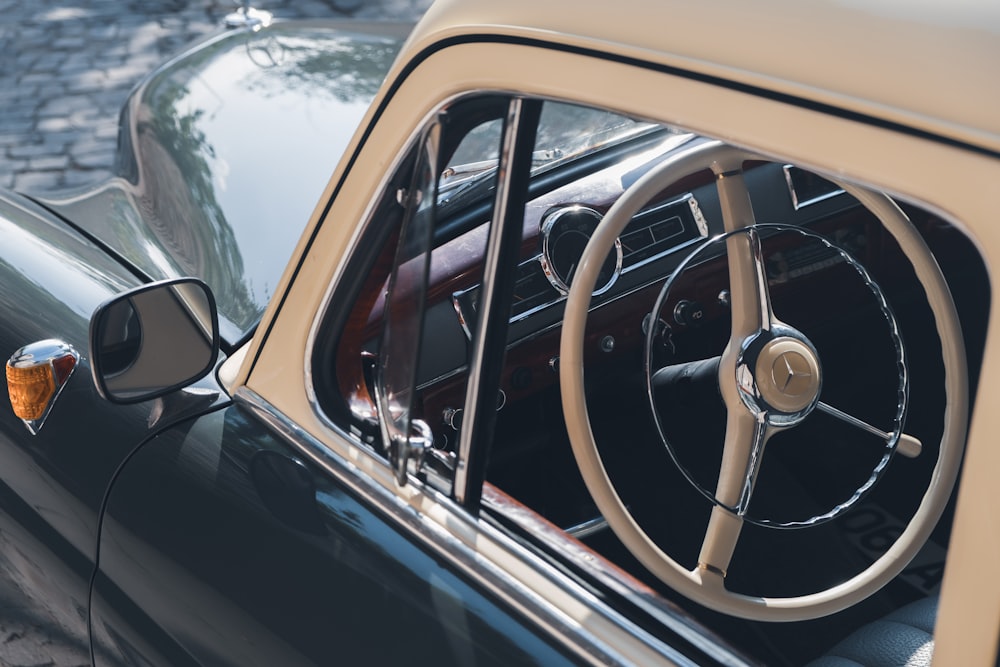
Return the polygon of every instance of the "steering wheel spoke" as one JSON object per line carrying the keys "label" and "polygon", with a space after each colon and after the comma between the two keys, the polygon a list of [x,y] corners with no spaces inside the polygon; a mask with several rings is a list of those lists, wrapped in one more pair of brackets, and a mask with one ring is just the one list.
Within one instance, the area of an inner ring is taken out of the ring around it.
{"label": "steering wheel spoke", "polygon": [[716,574],[725,578],[743,526],[743,518],[716,504],[712,509],[706,533],[698,559],[698,569]]}
{"label": "steering wheel spoke", "polygon": [[741,406],[728,412],[725,445],[716,496],[717,505],[713,509],[699,558],[699,567],[725,575],[742,528],[743,518],[749,506],[760,470],[766,444],[774,430],[768,426],[765,419],[756,417]]}
{"label": "steering wheel spoke", "polygon": [[730,300],[732,312],[732,337],[740,341],[760,331],[772,330],[775,319],[772,311],[759,234],[756,229],[753,209],[742,171],[738,170],[717,175],[717,183],[724,226],[727,233],[745,229],[746,234],[730,234],[726,240],[730,279]]}
{"label": "steering wheel spoke", "polygon": [[[896,437],[896,433],[888,433],[830,405],[820,401],[816,407],[823,412],[859,429],[878,437],[887,443]],[[905,433],[899,433],[896,447],[899,454],[913,459],[921,454],[923,446],[919,439]]]}
{"label": "steering wheel spoke", "polygon": [[717,503],[740,516],[746,513],[760,469],[766,443],[775,430],[767,426],[766,415],[752,415],[742,404],[730,408],[727,417],[727,426],[721,468],[715,496]]}

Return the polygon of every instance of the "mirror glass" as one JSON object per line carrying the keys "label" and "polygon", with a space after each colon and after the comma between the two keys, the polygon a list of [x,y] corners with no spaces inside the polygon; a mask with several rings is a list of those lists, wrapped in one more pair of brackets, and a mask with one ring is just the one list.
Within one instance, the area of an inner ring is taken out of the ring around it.
{"label": "mirror glass", "polygon": [[115,402],[137,402],[165,394],[200,378],[213,367],[218,356],[219,344],[216,305],[208,287],[196,279],[180,279],[143,286],[120,295],[100,306],[93,316],[91,328],[91,357],[97,386],[103,396]]}

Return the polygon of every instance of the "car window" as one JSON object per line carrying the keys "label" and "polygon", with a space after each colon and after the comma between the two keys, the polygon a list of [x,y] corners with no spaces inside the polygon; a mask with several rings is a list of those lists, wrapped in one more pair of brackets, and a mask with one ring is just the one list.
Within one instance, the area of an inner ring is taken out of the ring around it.
{"label": "car window", "polygon": [[[465,99],[444,109],[428,270],[425,289],[408,325],[419,323],[411,415],[426,426],[430,448],[408,472],[477,512],[488,512],[520,537],[563,553],[584,548],[588,561],[607,563],[627,585],[673,596],[675,572],[725,572],[724,594],[705,603],[735,606],[754,619],[753,596],[796,598],[846,582],[874,567],[884,582],[893,579],[889,595],[932,596],[940,583],[945,541],[907,538],[944,512],[961,453],[960,415],[942,409],[942,393],[961,403],[966,382],[951,361],[963,336],[980,350],[989,298],[974,286],[984,281],[982,262],[969,240],[929,212],[861,188],[704,137],[597,109],[548,100],[525,100],[525,108],[540,108],[529,153],[520,154],[524,189],[506,189],[497,166],[507,153],[505,119],[519,98],[496,95]],[[380,354],[385,285],[397,251],[398,233],[383,232],[380,260],[369,263],[370,298],[357,300],[351,319],[368,323],[355,338],[341,336],[338,344],[355,376],[370,375]],[[476,419],[465,400],[488,395],[490,427],[470,444],[486,461],[470,503],[458,489],[456,471],[471,466],[463,446]],[[501,213],[513,209],[521,243],[511,261],[492,261],[489,238]],[[502,342],[473,355],[488,301],[507,307]],[[895,573],[880,558],[899,536],[921,550],[914,569]],[[941,304],[950,300],[932,278],[939,264],[959,298],[964,335]],[[355,423],[381,419],[366,400],[348,412]],[[700,618],[728,636],[743,620]],[[326,395],[327,406],[357,399],[345,393]],[[363,442],[384,453],[377,429]],[[509,289],[508,298],[483,299],[489,289]],[[383,198],[397,208],[406,198],[394,191]],[[818,564],[807,572],[796,566],[806,557]],[[755,651],[765,663],[777,656]],[[406,161],[407,179],[417,161]]]}
{"label": "car window", "polygon": [[[434,122],[440,126],[440,138],[436,143],[437,181],[418,185],[412,174],[426,157],[417,146],[388,186],[373,220],[382,249],[371,255],[347,329],[339,333],[335,367],[337,380],[328,384],[341,394],[328,411],[342,416],[372,447],[387,451],[385,421],[378,420],[376,404],[378,378],[413,378],[413,417],[429,426],[436,452],[452,464],[466,409],[464,405],[473,333],[480,315],[478,308],[500,154],[509,96],[484,95],[464,99],[442,110]],[[523,253],[514,272],[511,314],[511,341],[524,337],[527,327],[550,327],[558,322],[574,258],[594,221],[565,215],[557,225],[540,225],[539,212],[547,192],[577,181],[591,160],[596,168],[623,155],[645,154],[677,141],[676,131],[605,110],[549,100],[542,102],[530,159],[530,202],[524,211]],[[433,248],[426,268],[415,268],[417,251],[401,252],[399,230],[405,226],[408,205],[423,210]],[[526,368],[505,367],[504,386],[496,389],[498,411],[505,407],[508,394],[518,394],[532,384]],[[682,242],[704,235],[703,222],[696,209],[685,203],[679,205]],[[390,338],[392,330],[420,352],[397,354],[395,362],[378,364],[381,342]],[[395,301],[385,301],[393,266],[400,275]],[[407,312],[386,330],[384,314],[393,312],[395,302]],[[395,403],[393,422],[410,409]],[[555,363],[547,367],[543,385],[551,384]],[[406,390],[398,386],[389,392],[400,397]],[[426,197],[433,197],[434,207],[428,207]],[[422,308],[412,308],[415,298]]]}
{"label": "car window", "polygon": [[[378,366],[379,342],[385,337],[383,313],[391,313],[384,298],[400,236],[385,232],[386,226],[403,226],[406,204],[403,193],[413,187],[407,183],[418,157],[407,160],[387,191],[377,214],[384,222],[378,227],[386,243],[378,261],[374,259],[351,318],[357,329],[340,336],[336,385],[347,410],[332,408],[329,412],[343,414],[372,439],[379,439],[375,403],[377,368],[385,370],[390,377],[406,377],[402,367],[414,364],[415,416],[430,425],[436,447],[452,457],[465,412],[464,399],[472,334],[478,318],[478,297],[493,205],[489,195],[495,187],[508,96],[487,95],[463,100],[440,112],[441,137],[437,145],[439,163],[433,196],[427,183],[422,194],[434,197],[434,208],[416,196],[411,203],[422,208],[434,220],[433,249],[427,269],[427,286],[413,284],[423,271],[395,261],[397,267],[406,268],[397,291],[400,305],[411,304],[416,293],[425,307],[408,314],[421,322],[399,321],[398,336],[408,342],[427,337],[414,358]],[[578,160],[626,142],[644,142],[643,136],[659,130],[658,126],[624,117],[612,112],[548,100],[542,104],[529,168],[534,180]],[[525,228],[526,262],[516,273],[512,312],[516,321],[530,310],[545,309],[564,298],[552,284],[554,270],[543,263],[542,240],[536,231]],[[507,390],[499,389],[496,403],[501,409],[505,403]],[[555,185],[540,184],[539,193]]]}
{"label": "car window", "polygon": [[[447,277],[460,273],[479,283],[491,209],[489,204],[456,216],[441,217],[437,212],[448,203],[449,184],[454,184],[453,164],[495,160],[501,138],[500,127],[506,100],[497,96],[484,96],[456,102],[420,131],[408,156],[390,180],[372,217],[360,269],[365,278],[357,282],[351,310],[345,326],[329,324],[336,351],[318,363],[319,385],[329,387],[326,411],[378,452],[389,455],[389,434],[377,411],[378,386],[382,388],[381,402],[392,417],[397,441],[410,430],[410,417],[423,424],[428,419],[426,390],[445,380],[463,387],[470,342],[447,291]],[[455,429],[441,429],[441,422],[460,425],[463,409],[456,403],[448,414],[432,419],[432,437],[437,458],[431,452],[429,461],[448,466],[455,443]],[[480,179],[489,186],[495,177],[495,170]],[[437,239],[444,233],[456,237],[443,244]],[[428,129],[434,127],[434,142],[427,143]],[[458,231],[442,231],[452,226]]]}
{"label": "car window", "polygon": [[423,333],[422,323],[428,287],[427,277],[431,254],[441,145],[441,122],[433,122],[426,127],[421,137],[412,181],[398,200],[405,210],[392,270],[389,278],[382,318],[374,392],[382,440],[396,469],[397,482],[405,484],[409,458],[415,457],[417,464],[423,455],[422,449],[430,445],[433,437],[425,422],[413,417],[417,363],[422,345]]}

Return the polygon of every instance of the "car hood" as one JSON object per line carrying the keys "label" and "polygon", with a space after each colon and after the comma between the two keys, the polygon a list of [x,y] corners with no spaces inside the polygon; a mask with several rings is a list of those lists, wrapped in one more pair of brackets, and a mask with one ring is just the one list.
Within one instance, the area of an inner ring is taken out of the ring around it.
{"label": "car hood", "polygon": [[133,91],[122,113],[114,178],[96,188],[46,197],[42,203],[72,222],[152,280],[193,274],[209,284],[217,297],[224,340],[234,344],[248,336],[259,319],[329,179],[411,27],[407,24],[286,22],[256,32],[236,31],[216,35],[160,67]]}

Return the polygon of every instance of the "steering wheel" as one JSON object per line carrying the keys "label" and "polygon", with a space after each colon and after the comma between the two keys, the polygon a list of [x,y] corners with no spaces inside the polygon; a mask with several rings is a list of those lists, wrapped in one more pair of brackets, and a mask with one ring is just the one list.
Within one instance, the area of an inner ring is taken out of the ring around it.
{"label": "steering wheel", "polygon": [[[759,471],[764,447],[773,432],[793,428],[815,409],[829,408],[820,400],[822,367],[818,353],[805,336],[777,318],[771,308],[756,222],[742,170],[744,162],[761,157],[719,142],[705,140],[681,148],[640,178],[618,199],[595,230],[580,261],[567,300],[560,347],[560,379],[563,410],[574,456],[591,496],[617,537],[648,570],[681,594],[716,611],[752,620],[791,621],[816,618],[840,611],[870,596],[901,572],[925,543],[944,509],[956,480],[965,443],[968,407],[967,374],[963,339],[952,295],[932,254],[905,214],[886,195],[845,183],[836,183],[877,217],[906,254],[927,297],[941,343],[946,401],[943,430],[937,460],[921,502],[902,534],[881,557],[850,579],[821,591],[794,597],[759,597],[728,591],[725,580]],[[718,381],[727,415],[722,461],[713,507],[696,567],[689,571],[661,549],[634,519],[614,487],[601,458],[591,427],[584,389],[583,341],[591,296],[604,259],[633,216],[671,183],[707,168],[715,174],[726,234],[716,240],[725,241],[730,278],[731,330],[719,364]],[[903,397],[894,432],[887,434],[887,458],[899,444],[920,447],[918,442],[902,434]],[[898,344],[900,372],[905,391],[905,364]],[[828,413],[849,421],[853,418],[834,409]]]}

